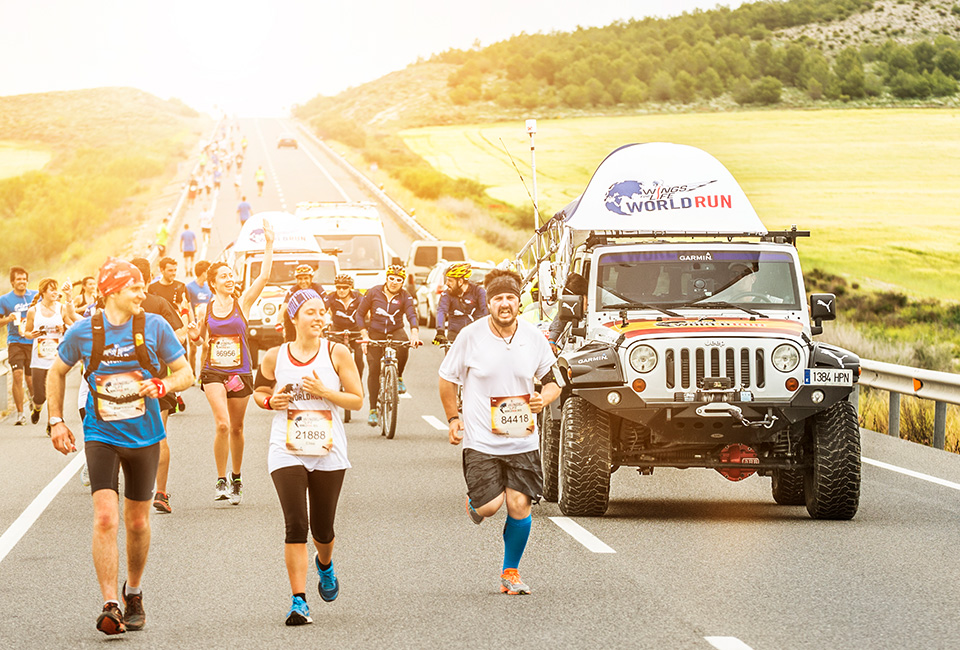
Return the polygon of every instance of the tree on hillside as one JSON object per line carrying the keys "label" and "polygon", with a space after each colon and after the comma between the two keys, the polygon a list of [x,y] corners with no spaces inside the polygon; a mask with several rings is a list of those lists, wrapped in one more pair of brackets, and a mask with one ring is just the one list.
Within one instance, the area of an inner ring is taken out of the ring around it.
{"label": "tree on hillside", "polygon": [[837,77],[841,94],[849,98],[861,98],[865,96],[865,74],[863,64],[858,49],[849,46],[839,54],[834,65],[834,73]]}
{"label": "tree on hillside", "polygon": [[693,76],[685,70],[681,70],[676,76],[674,82],[674,97],[683,103],[690,103],[696,98],[697,90],[697,85]]}
{"label": "tree on hillside", "polygon": [[931,72],[935,69],[936,65],[934,60],[938,53],[935,47],[930,43],[926,41],[919,41],[911,46],[911,51],[917,63],[919,71],[924,72]]}
{"label": "tree on hillside", "polygon": [[956,50],[948,49],[939,53],[936,59],[936,65],[943,73],[955,79],[960,79],[960,55]]}
{"label": "tree on hillside", "polygon": [[722,80],[716,70],[712,68],[708,68],[698,77],[697,81],[702,95],[707,98],[713,98],[722,94],[724,89]]}
{"label": "tree on hillside", "polygon": [[673,97],[674,90],[673,85],[673,81],[670,76],[665,70],[660,70],[654,77],[650,85],[650,90],[651,98],[657,101],[670,101]]}

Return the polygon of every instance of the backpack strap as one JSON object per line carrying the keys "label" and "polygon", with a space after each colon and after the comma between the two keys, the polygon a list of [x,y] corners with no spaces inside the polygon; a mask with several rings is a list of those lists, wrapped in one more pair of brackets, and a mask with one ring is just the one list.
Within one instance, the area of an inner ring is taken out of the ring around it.
{"label": "backpack strap", "polygon": [[142,311],[133,317],[133,333],[136,357],[142,368],[146,371],[154,378],[159,378],[161,375],[154,367],[151,362],[145,341],[145,312]]}
{"label": "backpack strap", "polygon": [[98,310],[91,316],[92,344],[90,362],[85,370],[84,377],[86,379],[98,368],[103,358],[103,354],[105,346],[105,335],[102,310]]}

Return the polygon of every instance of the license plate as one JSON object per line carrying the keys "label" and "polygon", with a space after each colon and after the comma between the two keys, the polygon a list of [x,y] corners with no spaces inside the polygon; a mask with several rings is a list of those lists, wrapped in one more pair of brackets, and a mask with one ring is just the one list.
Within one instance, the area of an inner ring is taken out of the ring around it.
{"label": "license plate", "polygon": [[805,369],[803,385],[828,386],[849,386],[853,384],[852,370],[848,369]]}

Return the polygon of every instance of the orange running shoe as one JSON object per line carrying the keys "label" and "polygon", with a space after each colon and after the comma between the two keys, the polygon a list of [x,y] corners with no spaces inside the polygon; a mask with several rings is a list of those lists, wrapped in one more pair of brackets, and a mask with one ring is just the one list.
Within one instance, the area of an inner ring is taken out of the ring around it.
{"label": "orange running shoe", "polygon": [[501,582],[500,591],[509,595],[525,595],[531,593],[530,589],[526,584],[522,582],[517,569],[510,568],[504,571],[501,576]]}

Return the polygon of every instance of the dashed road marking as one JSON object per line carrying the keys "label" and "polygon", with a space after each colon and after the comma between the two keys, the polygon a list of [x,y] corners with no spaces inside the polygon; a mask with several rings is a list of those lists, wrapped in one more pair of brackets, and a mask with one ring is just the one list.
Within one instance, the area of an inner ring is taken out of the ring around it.
{"label": "dashed road marking", "polygon": [[68,481],[73,477],[83,464],[85,457],[81,450],[39,494],[31,503],[0,537],[0,562],[4,559],[26,533]]}
{"label": "dashed road marking", "polygon": [[589,550],[595,553],[615,553],[617,552],[591,533],[568,517],[549,517],[550,520],[584,546]]}
{"label": "dashed road marking", "polygon": [[[316,165],[327,179],[341,195],[346,202],[350,202],[352,200],[340,184],[336,181],[328,171],[312,153],[305,147],[300,147],[300,150],[304,152],[309,159]],[[288,130],[286,125],[282,121],[278,120],[278,123],[286,130]]]}
{"label": "dashed road marking", "polygon": [[871,465],[899,473],[956,490],[960,490],[960,484],[926,474],[903,468],[880,461],[864,457],[860,457],[862,462]]}
{"label": "dashed road marking", "polygon": [[399,395],[399,399],[413,399],[412,395],[408,392]]}
{"label": "dashed road marking", "polygon": [[266,160],[270,175],[275,185],[280,199],[281,209],[285,211],[287,207],[281,185],[280,184],[278,176],[268,153],[268,149],[258,119],[255,122],[258,136],[264,151],[264,156]]}
{"label": "dashed road marking", "polygon": [[429,424],[437,430],[448,430],[448,427],[442,423],[439,419],[432,415],[423,415],[422,418]]}
{"label": "dashed road marking", "polygon": [[703,637],[706,641],[719,650],[753,650],[747,644],[735,637],[723,636],[712,636],[708,637]]}

